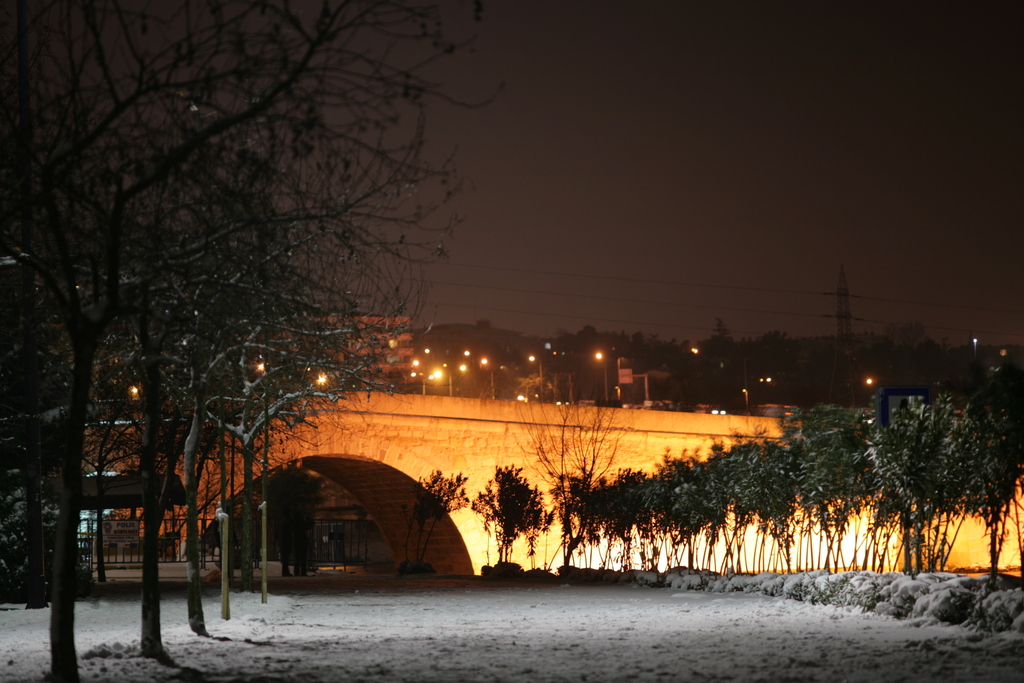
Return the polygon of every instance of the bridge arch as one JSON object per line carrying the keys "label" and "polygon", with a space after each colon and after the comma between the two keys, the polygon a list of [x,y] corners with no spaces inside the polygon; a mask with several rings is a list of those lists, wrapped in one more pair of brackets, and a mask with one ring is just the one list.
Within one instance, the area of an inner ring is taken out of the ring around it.
{"label": "bridge arch", "polygon": [[[327,453],[302,458],[301,465],[340,485],[360,503],[374,521],[384,538],[396,563],[404,559],[408,537],[408,523],[402,512],[403,506],[412,510],[416,480],[394,467],[368,457],[348,454]],[[433,527],[425,558],[439,573],[474,574],[473,562],[460,532],[450,517],[446,516]]]}

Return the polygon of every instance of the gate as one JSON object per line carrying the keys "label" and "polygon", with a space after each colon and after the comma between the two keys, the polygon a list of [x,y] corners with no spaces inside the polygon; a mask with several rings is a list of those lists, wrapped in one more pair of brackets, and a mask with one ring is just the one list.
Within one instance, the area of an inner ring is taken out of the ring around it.
{"label": "gate", "polygon": [[311,551],[310,566],[316,568],[345,568],[357,565],[365,566],[368,561],[368,533],[371,522],[367,520],[315,520],[311,532]]}

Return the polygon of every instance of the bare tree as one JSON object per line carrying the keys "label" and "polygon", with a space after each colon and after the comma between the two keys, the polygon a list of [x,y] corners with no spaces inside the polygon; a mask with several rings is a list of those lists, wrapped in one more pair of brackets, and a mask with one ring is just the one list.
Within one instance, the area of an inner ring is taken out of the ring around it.
{"label": "bare tree", "polygon": [[547,485],[561,529],[564,566],[571,566],[573,553],[594,535],[596,519],[590,508],[590,499],[604,477],[611,473],[626,449],[623,439],[629,427],[626,411],[614,409],[563,404],[545,408],[527,407],[531,412],[530,418],[524,420],[528,430],[527,442],[520,446],[533,457],[537,474]]}
{"label": "bare tree", "polygon": [[[437,86],[417,75],[435,57],[448,51],[435,6],[383,0],[326,1],[314,9],[302,3],[217,0],[127,6],[118,0],[54,1],[37,7],[29,29],[47,39],[35,64],[33,91],[37,136],[33,148],[34,190],[27,200],[5,188],[0,191],[0,252],[32,268],[58,307],[72,352],[67,445],[62,466],[61,514],[56,541],[51,619],[51,681],[78,681],[74,633],[75,566],[84,438],[95,357],[112,320],[133,317],[151,414],[160,403],[163,367],[177,362],[168,349],[187,310],[188,294],[203,282],[191,264],[209,265],[213,256],[229,259],[238,246],[256,244],[280,255],[300,245],[314,251],[328,242],[354,260],[372,251],[404,252],[417,246],[416,230],[453,188],[447,184],[431,194],[423,186],[448,176],[421,163],[423,107]],[[212,195],[238,208],[235,220],[195,221],[198,202]],[[31,251],[21,249],[16,217],[28,201],[37,218],[38,238]],[[7,140],[20,117],[7,96],[0,99],[0,124]],[[158,618],[145,620],[143,640],[150,655],[161,656]],[[326,263],[318,274],[329,283],[334,270]]]}
{"label": "bare tree", "polygon": [[141,413],[138,399],[138,386],[132,385],[133,378],[122,363],[106,363],[101,358],[99,362],[104,371],[97,373],[95,395],[92,407],[93,418],[87,432],[83,465],[92,470],[95,481],[96,500],[95,509],[96,519],[97,581],[106,582],[104,540],[102,518],[105,500],[109,485],[107,475],[122,473],[132,469],[138,464],[135,457]]}

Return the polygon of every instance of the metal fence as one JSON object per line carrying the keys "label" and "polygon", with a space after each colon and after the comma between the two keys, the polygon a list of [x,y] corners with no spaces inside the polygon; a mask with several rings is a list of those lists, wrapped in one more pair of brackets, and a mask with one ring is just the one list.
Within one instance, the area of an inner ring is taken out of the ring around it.
{"label": "metal fence", "polygon": [[[375,524],[369,520],[347,520],[315,519],[307,531],[308,567],[313,568],[364,566],[368,563],[370,533]],[[131,543],[104,543],[104,548],[97,548],[97,537],[94,519],[84,523],[79,535],[80,557],[95,569],[101,553],[107,568],[142,564],[142,541]],[[185,562],[184,520],[175,518],[164,519],[159,540],[159,562],[164,563]],[[214,519],[201,519],[199,523],[200,530],[200,569],[220,562],[220,539]],[[260,520],[253,520],[253,555],[250,559],[254,567],[260,566],[262,544]],[[242,562],[240,520],[235,519],[231,529],[234,567]],[[268,560],[279,561],[277,534],[273,524],[268,530]]]}
{"label": "metal fence", "polygon": [[313,526],[309,546],[311,552],[310,567],[329,567],[366,566],[369,556],[369,533],[374,524],[368,520],[315,520]]}

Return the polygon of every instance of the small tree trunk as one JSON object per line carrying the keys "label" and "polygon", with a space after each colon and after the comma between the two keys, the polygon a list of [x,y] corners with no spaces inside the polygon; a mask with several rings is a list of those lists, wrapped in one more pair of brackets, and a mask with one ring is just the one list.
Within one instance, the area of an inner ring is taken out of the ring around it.
{"label": "small tree trunk", "polygon": [[56,532],[52,581],[52,602],[50,622],[51,650],[50,683],[78,683],[77,656],[74,639],[75,601],[77,593],[78,529],[83,496],[81,475],[84,438],[96,342],[103,325],[98,324],[86,330],[78,328],[73,331],[74,358],[72,373],[72,386],[68,413],[67,444],[62,463],[62,483],[59,514]]}
{"label": "small tree trunk", "polygon": [[999,511],[991,513],[992,517],[990,527],[990,546],[989,550],[990,558],[990,574],[989,579],[991,587],[994,589],[998,574],[998,565],[1001,548],[1002,533],[1004,526],[1001,522],[1005,517],[1000,514],[1001,510],[1001,506],[993,509]]}
{"label": "small tree trunk", "polygon": [[914,556],[916,559],[916,565],[918,565],[918,572],[925,568],[924,554],[925,550],[925,542],[924,527],[920,521],[914,525]]}
{"label": "small tree trunk", "polygon": [[77,590],[76,570],[77,566],[77,543],[78,519],[82,498],[80,470],[68,468],[68,456],[65,456],[60,503],[60,512],[57,525],[52,586],[52,602],[50,624],[51,652],[51,667],[50,680],[54,683],[78,683],[77,655],[74,638],[74,607]]}
{"label": "small tree trunk", "polygon": [[197,393],[194,401],[192,425],[185,444],[183,460],[185,479],[186,503],[186,543],[188,620],[190,628],[198,635],[208,636],[202,605],[202,588],[199,568],[200,552],[200,535],[198,519],[196,461],[196,456],[203,424],[202,414],[203,400]]}
{"label": "small tree trunk", "polygon": [[156,470],[156,461],[160,415],[161,372],[159,362],[152,358],[147,358],[150,354],[146,317],[143,315],[140,326],[141,340],[145,349],[144,362],[145,424],[140,456],[140,473],[142,482],[144,533],[143,544],[142,615],[141,654],[168,664],[168,657],[162,644],[160,616],[159,571],[159,534],[162,521],[159,481]]}
{"label": "small tree trunk", "polygon": [[254,553],[253,516],[253,469],[254,451],[252,438],[244,437],[242,446],[243,462],[243,494],[241,518],[240,590],[244,592],[255,592],[254,581],[253,561]]}
{"label": "small tree trunk", "polygon": [[907,514],[903,514],[902,519],[903,547],[903,572],[906,574],[912,574],[911,543],[911,525]]}

